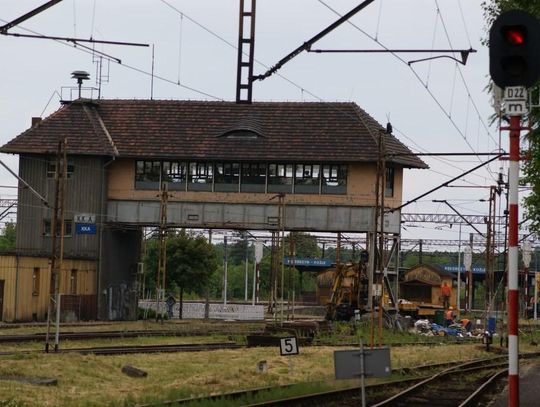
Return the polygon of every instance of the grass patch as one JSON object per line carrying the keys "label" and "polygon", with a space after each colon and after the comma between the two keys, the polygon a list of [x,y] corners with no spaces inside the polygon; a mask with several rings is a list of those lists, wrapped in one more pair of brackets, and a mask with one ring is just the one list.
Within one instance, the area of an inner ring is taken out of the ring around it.
{"label": "grass patch", "polygon": [[[338,388],[330,383],[317,382],[315,383],[302,383],[295,385],[260,391],[255,394],[244,396],[233,400],[225,398],[221,398],[211,401],[195,401],[183,404],[181,406],[192,407],[232,407],[242,405],[249,405],[271,400],[275,400],[301,396],[307,394],[328,391]],[[181,404],[173,404],[173,406]]]}
{"label": "grass patch", "polygon": [[[201,352],[104,356],[72,354],[19,354],[8,356],[0,356],[0,375],[45,376],[58,379],[58,386],[53,388],[8,381],[0,381],[0,402],[0,406],[35,406],[38,400],[40,406],[70,407],[95,406],[126,406],[227,393],[240,390],[278,386],[288,384],[299,384],[285,390],[281,389],[266,393],[265,398],[290,397],[306,393],[344,387],[351,385],[348,381],[334,381],[333,351],[343,347],[331,346],[301,347],[299,355],[292,357],[293,370],[289,372],[288,358],[279,356],[279,348],[249,348]],[[106,340],[72,341],[60,341],[61,348],[73,347],[180,343],[219,342],[228,340],[230,335],[239,341],[245,340],[243,335],[234,334],[252,324],[219,324],[189,321],[172,322],[168,321],[163,326],[170,324],[173,328],[206,332],[217,327],[228,330],[226,334],[186,337],[147,337]],[[445,337],[428,338],[444,345],[444,349],[430,350],[423,346],[401,346],[391,348],[392,368],[397,369],[450,361],[468,360],[488,355],[478,343],[458,345],[444,342]],[[336,345],[343,342],[358,343],[358,337],[363,336],[366,344],[369,331],[353,329],[349,324],[335,324],[335,333],[323,338]],[[409,341],[418,342],[418,335],[385,331],[383,335],[384,344]],[[148,376],[144,378],[132,378],[121,373],[121,369],[126,363],[148,372]],[[257,373],[257,362],[267,360],[268,372],[264,374]],[[106,330],[115,330],[127,324],[113,325],[107,324]],[[43,343],[34,343],[35,349],[43,349]],[[162,325],[153,323],[153,329]],[[132,324],[129,329],[137,329]]]}
{"label": "grass patch", "polygon": [[[333,352],[335,347],[301,347],[299,355],[292,358],[293,370],[289,374],[287,358],[279,356],[279,348],[254,348],[191,353],[103,356],[68,354],[38,354],[31,360],[0,357],[0,375],[11,374],[26,376],[44,375],[58,379],[58,386],[52,388],[5,381],[0,383],[0,399],[35,405],[35,400],[40,400],[40,406],[105,406],[130,405],[218,394],[247,389],[298,383],[323,382],[334,383]],[[401,347],[391,349],[392,367],[409,367],[442,361],[439,352],[425,352],[425,348]],[[445,349],[445,355],[452,355],[452,360],[469,359],[480,356],[484,353],[474,347],[466,345],[448,345]],[[120,372],[125,363],[149,372],[147,378],[131,378]],[[256,364],[262,360],[267,360],[268,371],[265,375],[256,373]],[[334,386],[343,386],[345,382],[339,382]]]}

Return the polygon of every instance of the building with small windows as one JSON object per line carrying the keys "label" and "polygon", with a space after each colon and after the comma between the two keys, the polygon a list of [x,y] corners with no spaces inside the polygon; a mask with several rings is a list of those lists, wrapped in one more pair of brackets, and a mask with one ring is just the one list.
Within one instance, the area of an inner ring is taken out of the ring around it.
{"label": "building with small windows", "polygon": [[[373,212],[380,140],[384,138],[386,157],[385,205],[390,208],[401,206],[403,174],[405,168],[428,168],[425,164],[392,135],[354,103],[313,103],[265,102],[246,104],[222,102],[133,100],[79,100],[63,104],[59,110],[43,120],[33,120],[33,126],[0,148],[0,152],[20,155],[19,176],[44,198],[52,202],[56,190],[54,179],[59,140],[67,139],[63,258],[61,293],[79,297],[88,309],[95,307],[97,317],[103,319],[127,319],[135,317],[137,265],[140,261],[141,231],[144,226],[157,226],[160,221],[160,191],[167,189],[167,227],[276,230],[280,222],[286,230],[333,232],[368,232],[373,229]],[[51,210],[32,191],[21,184],[18,200],[16,254],[1,257],[0,281],[4,281],[3,316],[5,320],[44,319],[51,275],[46,263],[51,251]],[[400,234],[400,210],[385,215],[385,231]],[[39,267],[40,292],[34,296],[33,271]],[[37,305],[30,311],[23,309],[35,296]]]}

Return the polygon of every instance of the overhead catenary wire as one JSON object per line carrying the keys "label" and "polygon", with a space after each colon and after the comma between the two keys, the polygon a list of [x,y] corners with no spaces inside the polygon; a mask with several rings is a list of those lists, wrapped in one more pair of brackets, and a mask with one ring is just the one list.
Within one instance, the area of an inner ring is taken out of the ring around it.
{"label": "overhead catenary wire", "polygon": [[[153,77],[162,81],[168,83],[181,87],[185,89],[209,98],[220,101],[223,101],[223,98],[213,95],[209,93],[184,84],[179,84],[176,80],[172,80],[159,75],[154,74]],[[144,69],[129,65],[123,62],[120,62],[112,57],[108,57],[107,59],[121,66],[147,76],[152,77],[152,73],[145,70]],[[95,53],[95,51],[91,49],[83,49],[80,44],[72,44],[59,39],[53,39],[51,40],[67,47],[74,48],[80,52],[83,52],[91,55]],[[24,27],[20,25],[16,26],[20,29],[33,34],[42,36],[42,34],[38,32]],[[7,23],[7,20],[0,19],[0,21]]]}
{"label": "overhead catenary wire", "polygon": [[439,189],[446,186],[450,183],[462,177],[467,174],[472,172],[479,168],[488,164],[491,162],[500,158],[500,155],[499,155],[487,161],[482,163],[475,167],[455,177],[424,193],[418,197],[408,201],[400,206],[397,207],[390,210],[391,212],[402,209],[404,207],[412,203],[421,198],[426,196]]}
{"label": "overhead catenary wire", "polygon": [[[427,151],[426,149],[417,144],[415,140],[408,136],[404,133],[400,129],[393,126],[394,131],[395,131],[408,140],[417,147],[419,151]],[[462,171],[464,169],[450,163],[453,161],[446,158],[436,157],[432,158],[436,160],[455,169]],[[428,171],[451,178],[453,176],[430,168]],[[485,177],[475,173],[473,173],[470,175],[481,178],[485,181]],[[479,184],[476,184],[469,181],[463,180],[472,185],[479,186]]]}
{"label": "overhead catenary wire", "polygon": [[77,37],[77,13],[76,4],[76,0],[72,0],[73,8],[73,27],[74,37]]}
{"label": "overhead catenary wire", "polygon": [[[237,50],[237,46],[228,41],[222,36],[216,33],[191,17],[187,15],[182,11],[175,7],[165,0],[159,0],[182,16],[185,16],[188,20],[192,22],[216,38],[222,41],[232,48]],[[276,74],[283,79],[290,83],[301,91],[302,97],[302,101],[305,93],[306,93],[320,101],[324,101],[323,99],[301,86],[295,83],[289,79],[278,73]],[[264,67],[269,69],[268,65],[263,63],[255,58],[255,62]],[[485,177],[479,176],[481,175],[474,174],[474,176],[478,176],[485,180]],[[469,145],[470,149],[474,152],[474,148],[472,148],[472,145]],[[454,127],[459,130],[456,124],[454,122]],[[398,57],[402,62],[406,63],[405,61]],[[334,12],[339,15],[340,14],[331,9]],[[443,109],[441,105],[441,107],[444,112],[444,107]],[[461,168],[455,167],[457,168],[461,170]],[[349,20],[348,22],[352,24]]]}
{"label": "overhead catenary wire", "polygon": [[469,46],[471,46],[471,41],[468,29],[464,15],[462,6],[461,1],[462,0],[458,0],[458,5],[464,28],[464,30],[466,34],[468,42],[469,42]]}
{"label": "overhead catenary wire", "polygon": [[[303,88],[299,88],[302,89],[303,91]],[[312,96],[314,96],[313,93]],[[172,83],[172,82],[171,81],[171,83]]]}
{"label": "overhead catenary wire", "polygon": [[94,35],[95,24],[96,10],[96,6],[97,0],[93,0],[92,15],[90,27],[90,37],[93,37]]}
{"label": "overhead catenary wire", "polygon": [[181,77],[182,57],[182,53],[183,33],[183,24],[184,16],[182,13],[180,16],[179,28],[178,49],[178,82],[180,85],[181,81]]}
{"label": "overhead catenary wire", "polygon": [[382,13],[383,5],[384,1],[382,0],[380,0],[379,3],[379,9],[378,13],[377,22],[375,33],[375,38],[377,39],[378,37],[380,25]]}
{"label": "overhead catenary wire", "polygon": [[[188,16],[183,12],[177,8],[173,6],[165,0],[159,0],[163,3],[174,10],[182,16],[186,16],[186,20],[187,19],[206,31],[216,38],[222,41],[232,48],[237,49],[237,46],[231,43],[224,38],[220,35],[216,33],[194,19]],[[279,77],[287,81],[301,90],[302,98],[305,92],[320,101],[324,100],[313,93],[307,90],[286,78],[282,74],[277,73]],[[255,62],[269,69],[268,66],[255,59]],[[474,153],[474,150],[470,144],[469,146]],[[473,175],[486,179],[482,177],[476,174]],[[457,129],[457,126],[454,122],[454,124]],[[455,168],[462,169],[454,166]],[[436,171],[430,170],[436,173]],[[398,57],[398,59],[402,59]],[[450,177],[449,175],[446,176]]]}
{"label": "overhead catenary wire", "polygon": [[[482,118],[478,108],[474,100],[471,95],[470,88],[464,76],[460,66],[458,64],[457,70],[461,78],[463,84],[467,92],[468,97],[468,101],[472,104],[479,118]],[[449,46],[453,47],[452,41],[451,41],[449,33],[444,20],[442,14],[440,16],[443,29],[445,33]],[[492,137],[488,127],[486,123],[482,119],[481,121],[488,135],[497,145],[497,141]],[[466,28],[465,20],[464,17],[463,21],[465,25],[465,29],[468,39],[470,45],[470,38],[468,32]],[[436,7],[439,9],[439,4],[438,0],[435,0]],[[460,9],[462,17],[463,15],[461,8],[461,4],[462,3],[458,2]]]}
{"label": "overhead catenary wire", "polygon": [[[436,33],[437,33],[438,23],[438,15],[436,15],[435,20],[433,31],[431,47],[432,50],[435,49]],[[426,85],[429,86],[429,81],[431,73],[432,64],[433,60],[431,58],[428,62],[428,68],[426,78]],[[431,52],[431,56],[433,56],[433,52]]]}
{"label": "overhead catenary wire", "polygon": [[[406,61],[379,41],[377,41],[368,33],[357,25],[350,21],[347,21],[347,23],[375,42],[380,46],[391,53],[396,58],[409,67],[410,70],[417,79],[423,86],[423,87],[435,103],[446,116],[454,128],[461,136],[473,153],[475,151],[471,144],[470,144],[453,118],[448,113],[439,100],[422,79],[418,73]],[[323,0],[317,0],[323,5],[337,15],[342,16],[339,12],[330,6]],[[467,96],[471,98],[470,92],[467,86]],[[488,129],[488,136],[494,140]],[[460,76],[463,80],[464,76]]]}

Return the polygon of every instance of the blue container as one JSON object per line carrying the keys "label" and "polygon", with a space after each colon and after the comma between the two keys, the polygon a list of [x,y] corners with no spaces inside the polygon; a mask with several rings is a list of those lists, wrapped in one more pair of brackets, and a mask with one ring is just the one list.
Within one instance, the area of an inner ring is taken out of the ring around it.
{"label": "blue container", "polygon": [[496,318],[494,317],[489,317],[488,320],[488,325],[487,330],[492,334],[495,332],[496,328]]}

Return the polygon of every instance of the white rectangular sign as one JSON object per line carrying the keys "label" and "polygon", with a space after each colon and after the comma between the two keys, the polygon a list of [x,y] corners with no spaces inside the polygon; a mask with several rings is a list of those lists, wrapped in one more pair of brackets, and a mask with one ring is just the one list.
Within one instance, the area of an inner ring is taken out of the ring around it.
{"label": "white rectangular sign", "polygon": [[299,352],[297,344],[297,338],[295,337],[286,337],[284,338],[280,338],[280,352],[281,356],[286,356],[295,355],[299,354]]}
{"label": "white rectangular sign", "polygon": [[255,243],[255,257],[256,263],[260,263],[263,257],[263,243],[258,241],[256,242]]}
{"label": "white rectangular sign", "polygon": [[504,113],[508,115],[515,116],[519,116],[528,114],[527,106],[526,104],[526,100],[505,100],[504,105]]}
{"label": "white rectangular sign", "polygon": [[503,99],[504,107],[504,113],[508,115],[519,116],[528,114],[527,103],[527,89],[522,86],[512,86],[504,88],[504,95]]}
{"label": "white rectangular sign", "polygon": [[80,214],[75,214],[74,219],[75,223],[79,223],[94,224],[96,221],[96,215],[94,214],[82,213]]}
{"label": "white rectangular sign", "polygon": [[525,87],[521,86],[512,86],[510,87],[506,87],[504,90],[504,95],[503,99],[506,101],[507,100],[522,100],[526,101],[527,99],[527,91]]}

